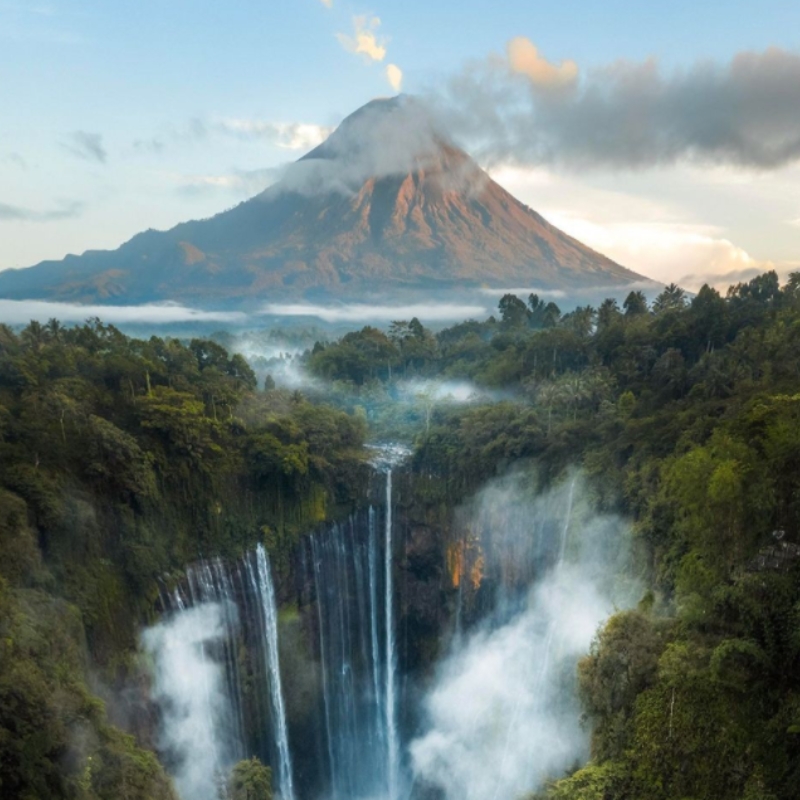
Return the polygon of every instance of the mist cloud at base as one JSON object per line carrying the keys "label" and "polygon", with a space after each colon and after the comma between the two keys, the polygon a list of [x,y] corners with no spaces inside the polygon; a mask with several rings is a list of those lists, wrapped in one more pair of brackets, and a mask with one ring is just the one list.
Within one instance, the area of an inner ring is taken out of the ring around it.
{"label": "mist cloud at base", "polygon": [[[495,609],[489,620],[457,643],[442,665],[423,703],[424,732],[409,745],[415,785],[438,787],[447,800],[484,800],[524,796],[588,757],[588,732],[581,724],[581,710],[576,691],[576,665],[581,656],[587,653],[600,624],[618,608],[632,605],[638,595],[637,582],[621,578],[629,568],[628,527],[619,517],[596,515],[581,475],[574,474],[554,489],[538,497],[531,496],[530,479],[521,474],[493,482],[462,515],[469,541],[480,541],[480,563],[486,580],[497,582]],[[517,601],[512,600],[514,582],[531,587]]]}
{"label": "mist cloud at base", "polygon": [[205,648],[224,636],[222,607],[218,604],[209,603],[192,607],[144,631],[142,635],[143,648],[153,659],[153,698],[162,710],[158,742],[159,749],[164,755],[181,800],[218,800],[217,786],[221,775],[225,776],[233,759],[227,756],[225,744],[228,708],[224,691],[224,679],[222,665],[205,656]]}
{"label": "mist cloud at base", "polygon": [[463,305],[447,303],[422,303],[403,305],[378,305],[360,304],[324,305],[300,303],[266,304],[261,313],[267,315],[294,317],[302,316],[316,317],[326,322],[353,322],[358,323],[385,322],[416,317],[426,321],[451,321],[458,322],[471,317],[484,317],[490,312],[482,305]]}
{"label": "mist cloud at base", "polygon": [[28,324],[32,319],[42,322],[54,318],[67,323],[80,323],[96,317],[110,324],[164,324],[190,322],[240,323],[246,321],[246,315],[241,312],[210,311],[191,308],[174,303],[133,305],[88,305],[38,300],[16,300],[0,299],[0,317],[6,324],[15,325]]}

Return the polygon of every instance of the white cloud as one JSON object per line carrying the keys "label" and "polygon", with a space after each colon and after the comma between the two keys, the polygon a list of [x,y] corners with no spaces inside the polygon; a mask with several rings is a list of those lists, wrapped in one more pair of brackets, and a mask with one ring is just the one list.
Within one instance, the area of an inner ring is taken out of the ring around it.
{"label": "white cloud", "polygon": [[231,192],[239,196],[252,196],[261,192],[276,181],[282,173],[281,168],[264,168],[252,170],[234,170],[230,173],[198,175],[170,174],[169,179],[176,184],[179,192],[190,195],[219,190]]}
{"label": "white cloud", "polygon": [[333,6],[333,0],[321,0],[322,4],[326,6],[328,8],[332,8]]}
{"label": "white cloud", "polygon": [[181,322],[224,322],[231,323],[244,322],[247,316],[241,312],[204,311],[172,303],[125,306],[103,305],[87,305],[31,300],[12,300],[0,299],[0,319],[11,325],[26,324],[33,319],[43,322],[53,317],[63,322],[82,322],[90,318],[98,317],[107,323],[116,324],[161,324]]}
{"label": "white cloud", "polygon": [[482,288],[480,293],[490,296],[500,297],[508,293],[513,294],[519,297],[526,297],[531,294],[535,294],[542,298],[549,298],[558,299],[567,297],[567,292],[560,290],[551,290],[534,287],[513,287],[511,288]]}
{"label": "white cloud", "polygon": [[574,84],[578,77],[578,65],[573,61],[567,60],[557,64],[549,62],[539,54],[538,48],[527,38],[520,36],[510,40],[507,45],[507,55],[510,68],[513,72],[526,76],[534,86],[545,89],[562,88]]}
{"label": "white cloud", "polygon": [[688,223],[641,221],[619,222],[600,222],[571,215],[567,212],[554,211],[547,214],[548,220],[569,234],[618,262],[652,279],[667,283],[673,281],[690,290],[698,289],[703,283],[726,287],[730,282],[750,277],[775,267],[772,262],[756,260],[745,250],[726,238],[720,230],[712,226]]}
{"label": "white cloud", "polygon": [[465,319],[477,317],[482,318],[488,316],[489,310],[484,307],[473,305],[442,304],[431,303],[399,306],[389,306],[358,304],[327,306],[308,304],[269,304],[262,309],[263,314],[279,316],[307,316],[316,317],[328,322],[385,322],[416,317],[424,321],[461,321]]}
{"label": "white cloud", "polygon": [[296,150],[308,150],[320,144],[331,132],[333,128],[310,123],[293,123],[274,122],[255,119],[230,118],[221,120],[218,124],[218,129],[223,133],[236,136],[245,139],[262,139],[283,149]]}
{"label": "white cloud", "polygon": [[400,92],[402,86],[403,76],[402,70],[396,64],[389,64],[386,69],[386,74],[388,82],[396,92]]}
{"label": "white cloud", "polygon": [[382,61],[386,55],[385,38],[377,38],[377,31],[381,23],[379,17],[355,16],[353,20],[354,32],[352,36],[340,33],[336,33],[336,38],[347,51],[359,55],[365,56],[367,60]]}
{"label": "white cloud", "polygon": [[[525,168],[504,166],[491,171],[492,177],[524,202],[529,202],[550,222],[585,244],[640,274],[663,283],[676,282],[693,291],[706,282],[721,288],[773,268],[783,275],[792,267],[786,256],[778,253],[770,258],[759,257],[755,252],[768,229],[775,241],[781,225],[770,213],[752,222],[740,216],[739,206],[758,193],[759,208],[771,208],[776,215],[780,206],[770,206],[781,193],[790,198],[794,189],[783,189],[771,179],[763,187],[744,172],[727,169],[667,171],[621,180],[618,175],[600,176],[590,181],[584,176],[560,174],[546,168]],[[719,214],[713,225],[708,222],[708,208]]]}

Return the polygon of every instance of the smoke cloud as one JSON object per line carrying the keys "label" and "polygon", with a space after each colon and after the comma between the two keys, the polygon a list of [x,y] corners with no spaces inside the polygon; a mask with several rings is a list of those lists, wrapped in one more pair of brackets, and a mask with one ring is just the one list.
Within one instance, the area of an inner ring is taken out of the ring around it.
{"label": "smoke cloud", "polygon": [[540,787],[547,778],[559,776],[588,754],[588,732],[581,726],[575,681],[576,662],[586,653],[600,624],[617,608],[632,604],[638,588],[620,578],[628,571],[628,526],[616,517],[596,515],[581,477],[576,474],[550,492],[534,498],[527,477],[519,475],[492,483],[464,513],[465,539],[476,552],[474,564],[480,564],[484,579],[497,585],[495,613],[491,620],[455,645],[424,702],[427,730],[409,746],[415,784],[439,788],[448,800],[484,800],[522,796]]}
{"label": "smoke cloud", "polygon": [[668,75],[653,58],[641,63],[621,61],[589,72],[579,81],[577,66],[568,61],[556,66],[542,59],[534,45],[524,38],[510,41],[507,58],[493,58],[469,67],[450,80],[442,90],[430,94],[430,102],[449,130],[458,132],[463,143],[484,161],[563,165],[573,167],[644,168],[684,161],[728,164],[758,169],[775,169],[800,159],[800,54],[773,47],[762,52],[740,52],[728,63],[701,62]]}
{"label": "smoke cloud", "polygon": [[154,678],[154,698],[162,710],[159,748],[165,753],[181,800],[217,800],[220,780],[231,765],[225,754],[225,743],[217,740],[226,727],[223,723],[228,711],[221,665],[206,656],[205,648],[224,636],[223,611],[221,604],[210,603],[193,607],[144,631],[142,635],[142,644],[153,660]]}

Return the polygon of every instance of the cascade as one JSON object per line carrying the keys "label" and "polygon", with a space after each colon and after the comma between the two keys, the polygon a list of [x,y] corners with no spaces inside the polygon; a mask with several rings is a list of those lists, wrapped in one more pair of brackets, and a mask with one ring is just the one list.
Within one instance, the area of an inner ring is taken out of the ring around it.
{"label": "cascade", "polygon": [[396,658],[394,648],[395,642],[393,612],[393,603],[392,556],[393,552],[392,543],[392,509],[393,505],[392,490],[392,471],[391,466],[386,469],[385,551],[385,597],[384,601],[386,622],[385,623],[386,651],[386,728],[387,734],[388,800],[396,800],[398,776],[398,748],[397,713],[395,693],[396,681]]}
{"label": "cascade", "polygon": [[[169,743],[187,775],[175,773],[182,800],[213,800],[199,788],[227,773],[236,761],[255,755],[272,767],[277,796],[284,800],[319,797],[325,800],[405,800],[438,785],[444,797],[477,800],[524,793],[544,777],[574,762],[585,742],[569,677],[600,621],[611,608],[596,576],[604,567],[591,536],[569,539],[587,520],[574,521],[576,478],[544,496],[519,498],[519,486],[497,484],[466,511],[459,577],[459,612],[462,586],[470,596],[470,612],[422,707],[410,711],[432,729],[413,741],[404,738],[398,710],[409,711],[401,696],[396,611],[398,602],[393,556],[396,542],[392,461],[374,465],[384,483],[383,502],[353,513],[348,519],[319,528],[301,541],[293,564],[300,623],[308,652],[304,663],[315,689],[304,701],[305,717],[289,720],[280,667],[277,603],[269,559],[261,544],[234,565],[215,559],[189,566],[184,583],[161,595],[168,617],[144,636],[166,683],[156,676],[155,695],[180,734]],[[191,726],[169,716],[183,701]],[[592,522],[604,537],[617,530],[599,518]],[[174,669],[169,654],[174,644],[183,661]]]}
{"label": "cascade", "polygon": [[[164,744],[179,765],[176,783],[183,800],[217,797],[182,779],[183,772],[205,775],[203,785],[220,783],[237,761],[256,754],[263,762],[275,764],[276,794],[283,800],[295,800],[293,774],[279,664],[277,608],[269,558],[260,544],[239,563],[228,567],[220,558],[196,563],[186,569],[186,588],[179,586],[161,597],[167,616],[164,622],[145,632],[144,643],[156,658],[156,696],[166,704]],[[184,723],[195,732],[176,744],[171,728]],[[191,699],[174,711],[175,721],[169,717],[177,696]],[[205,742],[205,748],[197,751],[197,740]],[[196,624],[190,629],[186,628],[190,619]],[[245,683],[250,687],[245,698]]]}
{"label": "cascade", "polygon": [[257,570],[257,578],[249,560],[248,565],[254,590],[260,597],[260,611],[263,617],[264,629],[263,643],[264,651],[264,659],[268,669],[270,694],[275,731],[275,738],[279,755],[278,783],[280,796],[285,800],[294,800],[294,792],[292,770],[285,711],[279,665],[278,642],[278,624],[276,602],[269,561],[263,545],[259,543],[256,548],[255,555]]}

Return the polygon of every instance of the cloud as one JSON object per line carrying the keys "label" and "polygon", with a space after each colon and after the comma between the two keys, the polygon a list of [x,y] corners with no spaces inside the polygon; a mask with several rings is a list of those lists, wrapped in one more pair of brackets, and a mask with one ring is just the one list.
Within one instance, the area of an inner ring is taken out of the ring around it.
{"label": "cloud", "polygon": [[244,322],[247,318],[243,312],[203,311],[171,303],[130,306],[98,305],[87,305],[31,300],[12,300],[0,299],[0,319],[11,325],[26,324],[32,319],[43,321],[54,318],[64,322],[74,322],[79,323],[91,318],[98,317],[110,324],[162,324],[186,322],[209,322],[232,323]]}
{"label": "cloud", "polygon": [[92,133],[84,131],[76,131],[70,135],[68,142],[63,145],[70,152],[80,158],[101,163],[107,162],[107,152],[102,143],[102,135],[97,133]]}
{"label": "cloud", "polygon": [[62,201],[57,207],[44,211],[35,211],[22,207],[0,203],[0,222],[7,221],[48,222],[75,218],[81,215],[84,209],[84,204],[78,201]]}
{"label": "cloud", "polygon": [[480,290],[482,294],[500,297],[508,293],[527,298],[531,294],[535,294],[542,298],[549,298],[558,299],[567,297],[567,293],[562,290],[551,290],[534,287],[518,288],[504,288],[500,289],[494,288],[483,288]]}
{"label": "cloud", "polygon": [[573,85],[578,77],[578,66],[573,60],[564,61],[557,65],[552,64],[540,55],[536,46],[527,37],[516,37],[508,42],[507,47],[508,62],[512,71],[526,76],[534,86],[546,89],[557,88]]}
{"label": "cloud", "polygon": [[656,221],[600,222],[558,211],[547,214],[549,220],[564,231],[622,264],[655,280],[667,283],[673,281],[690,290],[696,290],[705,283],[725,288],[732,282],[749,278],[776,267],[772,261],[760,261],[731,241],[716,226],[674,221]]}
{"label": "cloud", "polygon": [[160,154],[165,148],[165,142],[159,137],[154,137],[147,139],[138,139],[133,142],[133,147],[137,152],[142,153]]}
{"label": "cloud", "polygon": [[260,139],[284,149],[295,150],[307,150],[316,146],[326,139],[333,129],[329,127],[308,123],[287,123],[273,122],[254,119],[242,119],[232,118],[220,121],[216,127],[222,133],[245,139]]}
{"label": "cloud", "polygon": [[[395,98],[373,101],[350,115],[331,135],[317,151],[289,165],[276,191],[292,191],[310,195],[329,192],[350,194],[359,190],[363,182],[371,178],[402,174],[425,165],[428,161],[435,163],[440,154],[438,129],[427,105],[412,97],[401,95]],[[474,167],[469,177],[475,177],[476,171]],[[467,176],[455,175],[455,180]]]}
{"label": "cloud", "polygon": [[[488,162],[549,163],[575,168],[598,167],[636,169],[673,164],[680,161],[732,165],[763,170],[775,169],[800,159],[800,54],[774,47],[760,52],[738,52],[729,63],[699,62],[688,68],[666,73],[654,58],[638,63],[622,61],[588,72],[580,81],[572,61],[555,66],[543,60],[530,41],[517,39],[510,42],[507,59],[490,58],[464,69],[431,98],[450,130]],[[572,91],[542,92],[543,84],[574,81]]]}
{"label": "cloud", "polygon": [[347,51],[359,55],[363,55],[367,60],[382,61],[386,55],[385,39],[378,39],[376,33],[381,23],[379,17],[355,16],[353,20],[354,32],[352,36],[340,33],[336,33],[336,38]]}
{"label": "cloud", "polygon": [[441,304],[430,303],[399,306],[389,306],[358,304],[327,306],[308,304],[269,304],[262,309],[261,314],[279,316],[307,316],[316,317],[328,322],[385,322],[416,317],[424,321],[461,321],[468,318],[485,317],[489,312],[485,307],[473,305]]}
{"label": "cloud", "polygon": [[333,6],[333,0],[321,0],[322,4],[326,6],[328,8],[332,8]]}
{"label": "cloud", "polygon": [[387,79],[392,88],[397,92],[400,92],[403,79],[403,72],[396,64],[388,64],[386,70]]}
{"label": "cloud", "polygon": [[217,190],[225,190],[241,196],[251,196],[261,192],[276,181],[283,173],[282,168],[265,168],[252,170],[234,170],[228,174],[190,175],[178,175],[172,176],[178,184],[178,191],[184,194],[195,195]]}

